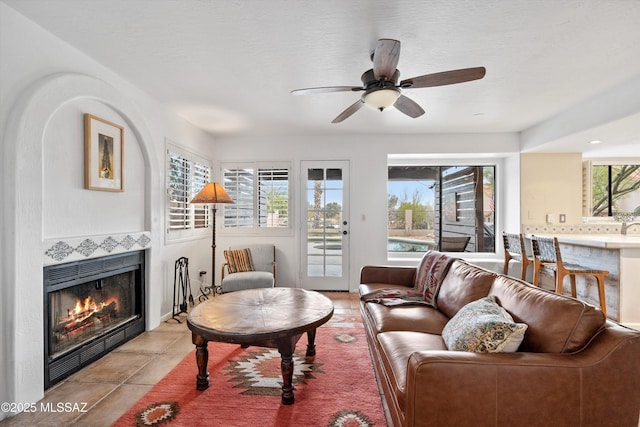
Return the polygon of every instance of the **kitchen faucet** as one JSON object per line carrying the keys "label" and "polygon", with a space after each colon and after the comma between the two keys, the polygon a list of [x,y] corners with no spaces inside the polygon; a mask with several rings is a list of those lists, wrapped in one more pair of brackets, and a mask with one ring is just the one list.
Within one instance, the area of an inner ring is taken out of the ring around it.
{"label": "kitchen faucet", "polygon": [[627,223],[623,221],[621,225],[621,234],[623,235],[627,235],[627,232],[628,228],[634,225],[640,225],[640,222],[633,222]]}

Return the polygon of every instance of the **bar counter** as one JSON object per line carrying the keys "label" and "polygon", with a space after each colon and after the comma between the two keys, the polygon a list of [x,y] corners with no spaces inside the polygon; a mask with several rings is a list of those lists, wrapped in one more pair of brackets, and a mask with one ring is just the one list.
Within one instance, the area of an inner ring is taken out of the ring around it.
{"label": "bar counter", "polygon": [[[557,234],[535,233],[542,237],[557,237],[560,245],[564,263],[575,263],[589,268],[609,270],[605,283],[605,289],[608,317],[634,329],[640,329],[640,235],[604,234]],[[577,297],[594,305],[599,305],[596,281],[591,277],[583,277],[577,276]],[[551,290],[553,286],[553,277],[542,275],[541,286]],[[563,293],[570,294],[569,280],[565,279]]]}

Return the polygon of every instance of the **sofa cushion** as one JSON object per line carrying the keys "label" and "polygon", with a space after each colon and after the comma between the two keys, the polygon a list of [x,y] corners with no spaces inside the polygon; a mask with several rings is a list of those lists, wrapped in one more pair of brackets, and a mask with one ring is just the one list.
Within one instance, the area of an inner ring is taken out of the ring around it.
{"label": "sofa cushion", "polygon": [[447,323],[442,332],[442,337],[449,350],[490,353],[497,352],[516,352],[524,337],[528,325],[514,322],[511,316],[496,302],[496,298],[491,295],[470,303],[465,306]]}
{"label": "sofa cushion", "polygon": [[262,271],[249,271],[247,272],[240,272],[228,275],[223,279],[221,284],[223,293],[249,289],[264,288],[270,288],[274,287],[274,276],[270,273]]}
{"label": "sofa cushion", "polygon": [[363,312],[368,318],[369,323],[374,328],[376,333],[390,331],[411,331],[440,334],[449,319],[440,312],[431,307],[411,305],[389,307],[381,304],[373,303],[364,303]]}
{"label": "sofa cushion", "polygon": [[229,273],[233,273],[253,271],[254,270],[251,257],[251,253],[247,247],[243,249],[231,250],[225,250],[224,254],[228,267]]}
{"label": "sofa cushion", "polygon": [[437,306],[447,317],[451,318],[465,305],[488,295],[493,282],[497,276],[495,273],[467,263],[461,260],[456,260],[451,266],[441,285],[437,299]]}
{"label": "sofa cushion", "polygon": [[378,334],[376,338],[379,344],[381,362],[391,386],[394,390],[396,398],[401,408],[405,408],[407,403],[406,398],[407,365],[410,357],[414,352],[421,351],[435,351],[440,350],[447,351],[446,347],[440,335],[408,331],[392,331]]}
{"label": "sofa cushion", "polygon": [[527,323],[528,329],[519,351],[550,353],[564,353],[578,351],[586,345],[599,329],[605,325],[605,317],[601,310],[573,298],[561,295],[535,287],[525,282],[506,276],[501,275],[495,280],[490,292],[510,314],[516,322]]}

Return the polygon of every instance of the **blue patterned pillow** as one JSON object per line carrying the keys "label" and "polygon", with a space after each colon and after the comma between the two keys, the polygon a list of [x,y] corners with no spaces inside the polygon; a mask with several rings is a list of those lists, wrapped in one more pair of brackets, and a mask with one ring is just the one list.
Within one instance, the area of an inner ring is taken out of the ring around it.
{"label": "blue patterned pillow", "polygon": [[491,295],[470,303],[461,308],[455,316],[449,320],[442,332],[442,336],[448,349],[455,351],[484,352],[516,352],[521,343],[528,326],[522,323],[515,323],[509,313],[496,302],[495,296]]}

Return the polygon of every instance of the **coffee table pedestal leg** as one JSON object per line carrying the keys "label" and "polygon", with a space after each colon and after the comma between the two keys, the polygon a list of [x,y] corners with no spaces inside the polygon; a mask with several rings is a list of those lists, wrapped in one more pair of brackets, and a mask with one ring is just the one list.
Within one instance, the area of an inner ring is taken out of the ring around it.
{"label": "coffee table pedestal leg", "polygon": [[196,348],[196,360],[198,369],[198,373],[196,379],[196,390],[206,390],[209,386],[209,372],[207,371],[208,357],[208,346],[207,348],[208,341],[202,337],[192,333],[192,341]]}
{"label": "coffee table pedestal leg", "polygon": [[311,358],[315,357],[316,353],[315,339],[316,335],[316,329],[314,329],[307,332],[307,336],[308,342],[307,347],[306,354],[305,354],[307,358]]}
{"label": "coffee table pedestal leg", "polygon": [[282,392],[282,404],[287,405],[293,404],[295,400],[294,396],[293,377],[294,368],[293,353],[295,349],[295,346],[301,335],[296,335],[291,337],[282,339],[277,341],[278,350],[281,356],[281,369],[283,381]]}

